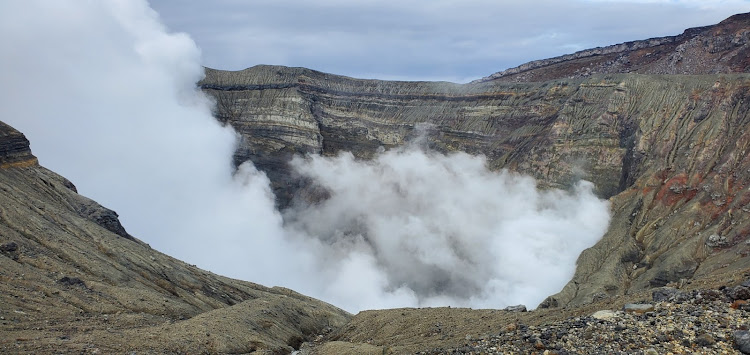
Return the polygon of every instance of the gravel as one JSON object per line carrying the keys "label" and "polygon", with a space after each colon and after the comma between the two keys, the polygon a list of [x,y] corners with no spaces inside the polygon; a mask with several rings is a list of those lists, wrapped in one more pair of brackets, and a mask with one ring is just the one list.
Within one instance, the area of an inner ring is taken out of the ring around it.
{"label": "gravel", "polygon": [[655,289],[652,301],[627,306],[622,310],[601,310],[589,316],[572,317],[560,322],[538,326],[528,326],[521,323],[510,324],[492,335],[467,340],[463,346],[450,349],[435,349],[417,354],[538,354],[542,355],[589,354],[750,354],[750,309],[736,305],[744,305],[742,298],[750,298],[750,288],[743,286],[689,291],[666,288]]}

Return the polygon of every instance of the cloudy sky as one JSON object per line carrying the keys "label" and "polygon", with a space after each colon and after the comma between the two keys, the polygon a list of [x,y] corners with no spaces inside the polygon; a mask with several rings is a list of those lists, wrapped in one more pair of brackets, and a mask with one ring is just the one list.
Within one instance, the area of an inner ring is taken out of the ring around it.
{"label": "cloudy sky", "polygon": [[152,0],[151,4],[170,30],[187,32],[202,50],[204,66],[236,71],[258,64],[273,64],[304,67],[354,77],[383,79],[469,81],[533,60],[547,58],[584,49],[646,38],[679,34],[686,28],[714,24],[734,14],[750,11],[750,0],[544,0],[525,1],[505,0],[323,0],[315,1],[293,0],[216,0],[207,2],[172,0]]}

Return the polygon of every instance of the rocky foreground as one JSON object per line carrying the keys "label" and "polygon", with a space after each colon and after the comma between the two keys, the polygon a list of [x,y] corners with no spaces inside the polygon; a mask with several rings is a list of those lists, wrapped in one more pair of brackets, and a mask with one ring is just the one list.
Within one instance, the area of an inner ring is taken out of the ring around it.
{"label": "rocky foreground", "polygon": [[750,323],[750,282],[734,282],[739,278],[750,279],[750,269],[739,275],[731,273],[717,280],[684,281],[650,291],[598,302],[585,306],[554,310],[540,309],[527,312],[517,310],[474,310],[447,308],[402,309],[361,312],[346,325],[330,335],[302,345],[301,354],[563,354],[731,354],[750,353],[750,338],[747,331]]}
{"label": "rocky foreground", "polygon": [[507,325],[496,335],[475,339],[468,337],[465,346],[452,349],[436,349],[418,353],[425,354],[459,353],[466,354],[518,353],[537,354],[686,354],[694,353],[713,354],[750,353],[750,304],[747,300],[750,296],[750,282],[745,282],[740,286],[723,288],[719,290],[708,289],[685,292],[672,288],[661,288],[654,291],[652,300],[648,303],[626,304],[621,310],[600,310],[588,316],[572,317],[556,323],[537,326],[530,326],[519,322]]}

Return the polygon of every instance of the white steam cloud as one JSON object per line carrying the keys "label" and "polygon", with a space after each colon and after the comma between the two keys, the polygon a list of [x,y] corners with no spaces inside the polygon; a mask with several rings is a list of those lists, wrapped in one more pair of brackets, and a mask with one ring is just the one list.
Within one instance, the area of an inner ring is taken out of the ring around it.
{"label": "white steam cloud", "polygon": [[[606,230],[609,218],[607,202],[597,199],[589,182],[580,182],[571,194],[557,190],[539,191],[534,179],[505,171],[493,172],[487,170],[485,158],[459,153],[447,155],[407,148],[383,153],[371,161],[356,161],[351,154],[342,154],[335,158],[312,157],[293,160],[293,167],[330,191],[330,198],[317,205],[294,209],[285,216],[289,227],[298,230],[304,238],[316,238],[324,248],[316,254],[328,260],[341,260],[331,270],[361,269],[334,274],[331,284],[339,288],[351,287],[357,298],[374,298],[372,302],[387,301],[380,306],[405,305],[452,305],[486,307],[523,303],[534,307],[546,296],[558,291],[572,276],[576,259],[583,249],[594,244]],[[369,278],[377,282],[368,286]]]}
{"label": "white steam cloud", "polygon": [[533,179],[506,172],[488,172],[483,158],[459,153],[446,155],[409,148],[385,152],[370,162],[356,161],[348,153],[334,158],[310,157],[294,159],[293,167],[330,192],[330,198],[313,206],[299,206],[282,214],[275,210],[267,178],[250,164],[243,164],[233,177],[230,160],[237,136],[210,116],[211,105],[195,87],[202,74],[199,50],[187,35],[169,33],[145,1],[53,1],[11,0],[0,3],[0,46],[0,72],[4,87],[0,105],[0,119],[26,133],[40,162],[74,181],[82,193],[117,211],[129,232],[162,251],[221,274],[269,285],[282,285],[325,300],[350,311],[385,307],[454,305],[495,308],[520,303],[533,306],[562,287],[572,275],[578,253],[595,242],[607,229],[609,205],[593,196],[590,184],[582,182],[571,192],[537,190]]}

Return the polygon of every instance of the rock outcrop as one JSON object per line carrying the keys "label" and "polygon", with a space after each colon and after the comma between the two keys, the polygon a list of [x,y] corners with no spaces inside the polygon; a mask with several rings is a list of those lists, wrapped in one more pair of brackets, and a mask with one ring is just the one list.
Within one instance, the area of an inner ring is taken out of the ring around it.
{"label": "rock outcrop", "polygon": [[[742,74],[674,75],[600,74],[538,82],[510,83],[494,80],[463,85],[440,82],[399,82],[355,79],[298,68],[259,66],[235,72],[208,69],[200,87],[217,101],[217,116],[238,130],[243,139],[234,159],[239,163],[249,159],[269,175],[281,207],[291,205],[295,199],[315,199],[324,196],[310,188],[308,182],[296,177],[286,163],[292,155],[310,153],[331,155],[350,150],[357,158],[368,159],[380,149],[402,145],[422,134],[430,148],[443,152],[456,150],[486,155],[490,169],[510,169],[536,177],[543,187],[567,188],[580,178],[594,182],[599,196],[611,199],[613,216],[609,231],[597,245],[581,254],[574,279],[558,294],[541,304],[545,307],[581,304],[696,277],[709,277],[722,269],[740,269],[750,266],[750,193],[750,161],[747,154],[750,142],[750,76]],[[729,41],[718,63],[734,71],[745,71],[745,66],[734,66],[747,48],[745,38],[750,29],[749,14],[732,17],[718,25],[689,31],[682,37],[658,44],[686,48],[702,41],[711,33],[724,33],[737,41]],[[693,72],[715,72],[697,64],[689,66]]]}
{"label": "rock outcrop", "polygon": [[521,82],[544,81],[566,78],[585,77],[596,74],[619,73],[664,74],[701,74],[742,73],[750,71],[750,12],[733,16],[716,25],[688,29],[679,35],[627,42],[619,44],[580,51],[575,53],[552,58],[534,61],[490,75],[476,82],[491,81]]}
{"label": "rock outcrop", "polygon": [[31,152],[29,142],[24,135],[6,124],[0,121],[0,168],[4,168],[16,166],[31,166],[39,164],[36,158]]}
{"label": "rock outcrop", "polygon": [[[346,150],[363,159],[371,158],[379,149],[400,146],[420,136],[433,149],[444,152],[458,150],[487,156],[491,169],[511,168],[534,176],[548,186],[567,187],[582,177],[594,181],[600,196],[609,197],[621,191],[622,158],[626,149],[620,139],[626,128],[616,119],[616,107],[627,102],[625,77],[619,77],[509,85],[494,83],[463,85],[440,82],[395,82],[355,79],[296,68],[257,66],[243,71],[229,72],[208,69],[206,78],[199,85],[217,100],[217,116],[234,127],[243,139],[235,157],[236,164],[249,159],[269,175],[280,205],[286,207],[294,195],[305,194],[305,183],[296,179],[286,163],[293,155],[310,153],[333,155]],[[560,164],[548,164],[552,160]]]}
{"label": "rock outcrop", "polygon": [[246,353],[254,351],[288,353],[301,344],[344,324],[351,316],[342,310],[283,288],[271,288],[218,276],[157,252],[125,231],[114,212],[76,193],[71,182],[38,165],[24,136],[0,121],[0,262],[0,353],[125,353],[130,351],[153,353]]}

